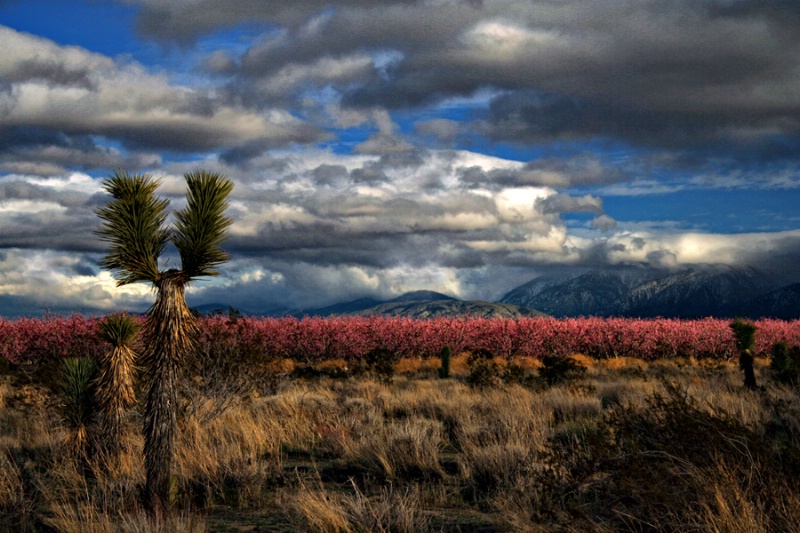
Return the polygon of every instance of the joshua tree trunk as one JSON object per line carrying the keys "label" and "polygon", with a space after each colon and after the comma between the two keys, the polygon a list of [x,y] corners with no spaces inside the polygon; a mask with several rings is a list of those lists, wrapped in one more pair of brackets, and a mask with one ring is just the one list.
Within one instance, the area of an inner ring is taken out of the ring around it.
{"label": "joshua tree trunk", "polygon": [[174,450],[177,433],[177,384],[180,358],[191,352],[195,345],[196,323],[185,301],[184,289],[185,283],[183,272],[171,270],[162,274],[155,283],[158,290],[156,301],[145,324],[144,333],[145,344],[144,359],[148,382],[144,423],[146,482],[145,490],[146,504],[152,514],[161,515],[168,510],[170,503],[170,483]]}

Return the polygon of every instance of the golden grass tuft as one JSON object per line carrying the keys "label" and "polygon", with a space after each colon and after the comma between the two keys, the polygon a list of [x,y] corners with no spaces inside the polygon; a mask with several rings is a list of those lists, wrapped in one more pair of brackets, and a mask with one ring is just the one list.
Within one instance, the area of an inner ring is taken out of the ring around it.
{"label": "golden grass tuft", "polygon": [[614,358],[603,359],[598,361],[598,366],[607,370],[633,369],[644,370],[647,366],[647,362],[642,359],[627,357],[612,357]]}
{"label": "golden grass tuft", "polygon": [[517,357],[513,359],[513,363],[524,369],[534,371],[532,370],[537,370],[543,366],[542,360],[537,358],[531,357]]}
{"label": "golden grass tuft", "polygon": [[424,373],[432,375],[436,374],[441,366],[441,362],[439,358],[422,358],[414,357],[412,358],[402,358],[394,365],[394,369],[397,374],[413,374]]}
{"label": "golden grass tuft", "polygon": [[454,354],[451,358],[450,366],[450,370],[451,376],[466,376],[469,372],[469,360],[470,354],[466,352],[462,352],[458,354]]}
{"label": "golden grass tuft", "polygon": [[575,353],[569,356],[572,360],[588,369],[598,366],[598,360],[596,359],[580,353]]}
{"label": "golden grass tuft", "polygon": [[323,361],[314,365],[314,369],[319,372],[326,374],[332,374],[341,373],[343,374],[348,371],[350,365],[348,362],[342,359],[332,359]]}

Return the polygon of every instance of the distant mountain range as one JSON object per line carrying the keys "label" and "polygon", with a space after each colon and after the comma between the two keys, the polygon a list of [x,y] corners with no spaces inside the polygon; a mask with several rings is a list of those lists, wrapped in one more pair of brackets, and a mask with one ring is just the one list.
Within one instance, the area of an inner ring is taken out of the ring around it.
{"label": "distant mountain range", "polygon": [[[674,271],[630,268],[613,270],[593,270],[573,276],[545,276],[536,278],[510,291],[497,302],[465,301],[432,291],[414,291],[389,300],[362,298],[325,307],[293,311],[286,308],[277,308],[261,315],[276,316],[299,316],[373,315],[430,318],[447,316],[496,317],[512,318],[547,315],[558,317],[597,316],[688,318],[717,317],[772,317],[784,319],[800,318],[800,283],[782,286],[768,274],[749,267],[710,265],[693,267]],[[195,308],[205,314],[217,311],[228,313],[228,305],[208,304]],[[253,315],[241,309],[241,315]]]}
{"label": "distant mountain range", "polygon": [[768,274],[749,267],[736,267],[721,265],[691,267],[673,272],[647,270],[591,271],[568,279],[538,278],[512,290],[502,298],[501,302],[534,308],[556,317],[586,316],[661,317],[696,318],[712,316],[723,317],[772,317],[788,319],[800,317],[800,283],[776,288],[774,279]]}
{"label": "distant mountain range", "polygon": [[[325,307],[292,312],[284,309],[277,309],[271,312],[260,314],[271,316],[317,316],[321,317],[347,315],[370,316],[398,316],[414,318],[428,318],[462,316],[489,318],[516,318],[544,315],[538,311],[512,304],[477,301],[463,301],[441,293],[430,291],[413,291],[389,300],[381,300],[370,298],[362,298]],[[193,308],[203,314],[227,314],[231,308],[223,304],[211,303]],[[242,316],[251,316],[256,314],[243,310],[237,310]]]}
{"label": "distant mountain range", "polygon": [[456,316],[464,316],[488,318],[516,318],[530,316],[540,316],[544,314],[526,307],[513,304],[484,302],[480,301],[463,301],[444,294],[431,291],[413,291],[390,300],[383,301],[366,298],[343,303],[323,308],[304,311],[302,314],[310,316],[351,315],[359,315],[400,316],[414,318],[430,318]]}

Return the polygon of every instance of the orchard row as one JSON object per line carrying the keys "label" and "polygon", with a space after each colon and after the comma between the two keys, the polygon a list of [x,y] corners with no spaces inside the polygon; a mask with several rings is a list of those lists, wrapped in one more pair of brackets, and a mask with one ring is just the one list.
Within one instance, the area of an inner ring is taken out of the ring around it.
{"label": "orchard row", "polygon": [[[531,318],[515,319],[438,318],[426,320],[380,317],[290,318],[230,318],[215,316],[199,319],[200,345],[204,353],[240,353],[251,361],[255,358],[288,358],[300,362],[313,362],[331,359],[351,360],[360,358],[376,348],[387,350],[396,357],[428,357],[437,355],[445,345],[457,353],[482,349],[496,356],[507,358],[522,356],[541,358],[547,355],[567,355],[579,353],[598,358],[633,357],[648,359],[685,357],[706,358],[730,358],[736,354],[729,320],[711,318],[698,320],[598,318]],[[29,319],[0,320],[0,356],[12,363],[50,358],[98,354],[107,349],[97,337],[97,325],[100,319],[76,316]],[[800,345],[800,321],[756,320],[757,354],[766,355],[774,343],[782,341],[790,345]]]}

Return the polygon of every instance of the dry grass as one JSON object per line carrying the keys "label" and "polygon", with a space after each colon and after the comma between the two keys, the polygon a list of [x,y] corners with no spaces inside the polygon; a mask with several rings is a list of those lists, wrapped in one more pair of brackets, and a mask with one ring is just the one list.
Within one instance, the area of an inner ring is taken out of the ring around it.
{"label": "dry grass", "polygon": [[[642,420],[619,430],[658,436],[660,417],[648,417],[654,398],[675,389],[695,404],[687,419],[707,417],[726,438],[749,447],[761,435],[782,452],[789,472],[800,460],[800,428],[800,401],[795,390],[770,384],[763,365],[756,368],[767,390],[760,394],[745,389],[734,362],[710,364],[701,361],[651,362],[623,358],[584,362],[592,365],[585,378],[549,387],[508,385],[476,390],[466,384],[466,356],[460,355],[451,362],[454,378],[437,379],[438,359],[400,361],[393,385],[384,385],[369,378],[292,380],[284,382],[272,396],[249,395],[215,418],[203,417],[203,404],[197,405],[181,420],[174,467],[173,497],[175,508],[167,523],[155,523],[142,512],[139,496],[145,481],[139,418],[132,412],[133,424],[125,425],[119,461],[111,465],[95,460],[88,478],[63,452],[63,434],[43,392],[0,383],[0,530],[33,531],[49,527],[59,531],[205,531],[224,518],[228,530],[305,531],[636,531],[798,531],[800,488],[792,476],[765,491],[761,484],[742,481],[745,471],[772,481],[771,451],[751,450],[752,470],[726,459],[700,464],[692,457],[681,457],[681,441],[669,450],[675,460],[640,459],[619,470],[620,450],[635,458],[639,452],[623,449],[604,428],[618,411]],[[624,493],[638,504],[629,508],[612,498]],[[516,364],[535,372],[540,362],[517,360]],[[651,509],[635,498],[651,498]],[[641,523],[647,516],[653,523],[647,528]]]}

